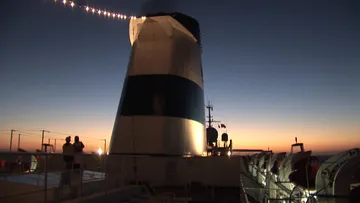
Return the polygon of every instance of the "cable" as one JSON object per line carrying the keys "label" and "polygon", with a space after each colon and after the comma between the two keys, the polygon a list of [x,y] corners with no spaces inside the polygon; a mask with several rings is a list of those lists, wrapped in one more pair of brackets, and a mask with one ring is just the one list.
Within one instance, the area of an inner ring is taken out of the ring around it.
{"label": "cable", "polygon": [[38,137],[40,140],[41,137],[35,135],[31,135],[20,133],[19,133],[23,138],[23,136],[34,137]]}
{"label": "cable", "polygon": [[84,136],[80,136],[83,138],[93,139],[101,141],[105,140],[106,139],[98,138],[90,137]]}
{"label": "cable", "polygon": [[43,130],[19,130],[22,131],[28,131],[37,132],[41,132]]}
{"label": "cable", "polygon": [[[131,16],[116,12],[112,12],[108,11],[105,9],[101,9],[87,5],[83,4],[77,4],[73,1],[63,0],[62,1],[58,0],[53,0],[55,3],[60,2],[64,7],[79,8],[84,10],[88,13],[97,14],[98,16],[102,16],[116,20],[130,20],[138,18],[135,16]],[[145,15],[140,18],[145,19],[146,19]]]}
{"label": "cable", "polygon": [[25,132],[26,131],[15,130],[15,132],[18,132],[22,134],[26,134],[36,136],[41,136],[41,134],[37,134]]}
{"label": "cable", "polygon": [[[50,131],[45,131],[48,133],[44,134],[44,136],[45,138],[55,140],[66,140],[61,136],[78,136],[82,138],[95,140],[99,142],[98,144],[101,142],[105,142],[108,140],[104,138],[97,138],[93,137],[83,136],[72,134],[58,132]],[[25,136],[36,137],[40,139],[42,135],[41,132],[44,130],[18,130],[12,129],[15,132],[17,132],[23,136]],[[26,131],[38,131],[39,133],[40,134],[31,133]],[[11,130],[7,130],[8,131],[10,131],[10,132],[6,132],[6,131],[5,129],[3,134],[11,134],[11,133]],[[55,134],[56,135],[51,135],[51,134]],[[16,135],[15,133],[14,135]]]}
{"label": "cable", "polygon": [[63,133],[51,131],[48,133],[53,134],[51,133],[55,134],[62,135],[71,136],[75,136],[72,134]]}
{"label": "cable", "polygon": [[50,135],[52,133],[60,135],[71,136],[78,136],[82,138],[85,138],[97,140],[105,140],[103,139],[97,138],[85,136],[83,136],[76,134],[71,134],[56,132],[50,131]]}

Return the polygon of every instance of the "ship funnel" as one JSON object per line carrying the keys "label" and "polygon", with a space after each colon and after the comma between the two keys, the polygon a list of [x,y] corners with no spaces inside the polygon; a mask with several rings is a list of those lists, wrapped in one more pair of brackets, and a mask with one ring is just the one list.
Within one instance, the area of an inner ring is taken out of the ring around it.
{"label": "ship funnel", "polygon": [[110,154],[130,153],[135,154],[156,154],[179,155],[189,154],[194,155],[202,155],[206,148],[204,103],[203,76],[201,57],[200,29],[198,22],[193,18],[180,13],[158,13],[149,15],[145,18],[131,19],[129,32],[132,48],[126,75],[116,117],[110,144]]}

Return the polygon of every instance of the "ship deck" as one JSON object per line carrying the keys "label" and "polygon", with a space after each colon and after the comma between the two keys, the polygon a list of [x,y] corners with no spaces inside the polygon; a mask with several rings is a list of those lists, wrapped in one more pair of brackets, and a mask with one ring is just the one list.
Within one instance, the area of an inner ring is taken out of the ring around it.
{"label": "ship deck", "polygon": [[[89,167],[85,170],[82,177],[82,181],[73,181],[78,185],[66,186],[60,185],[61,173],[61,169],[55,167],[55,163],[61,161],[62,154],[43,154],[47,162],[46,164],[40,160],[38,164],[44,169],[44,166],[48,167],[48,171],[44,172],[21,174],[2,174],[0,181],[0,185],[1,191],[0,196],[1,202],[86,202],[90,203],[95,202],[133,202],[143,202],[242,202],[246,203],[250,202],[254,203],[256,202],[245,194],[243,183],[251,184],[254,183],[252,187],[256,188],[256,183],[248,180],[242,181],[241,177],[247,173],[244,161],[241,156],[226,157],[178,158],[146,158],[142,157],[137,160],[137,172],[134,173],[132,163],[133,157],[122,158],[121,165],[117,164],[121,169],[114,168],[116,173],[103,167],[99,167],[93,164],[94,158],[88,159],[84,158],[84,162],[89,161],[86,165],[90,166],[96,166],[96,171]],[[174,176],[170,177],[166,167],[169,160],[172,164],[177,163],[177,170],[172,172]],[[113,161],[113,163],[120,163],[119,161]]]}

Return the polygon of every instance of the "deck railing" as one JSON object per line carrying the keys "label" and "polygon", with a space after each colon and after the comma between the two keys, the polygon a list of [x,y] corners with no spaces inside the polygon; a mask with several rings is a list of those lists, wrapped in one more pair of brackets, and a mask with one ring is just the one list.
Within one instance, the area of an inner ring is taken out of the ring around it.
{"label": "deck railing", "polygon": [[[66,170],[63,158],[63,154],[39,153],[0,153],[0,157],[7,162],[1,166],[0,179],[0,202],[60,202],[67,201],[88,202],[90,197],[99,196],[115,191],[130,185],[151,185],[146,190],[142,190],[145,195],[161,198],[163,202],[185,202],[189,200],[188,192],[193,182],[202,183],[211,197],[215,199],[214,186],[223,186],[240,187],[240,195],[244,200],[241,202],[246,202],[246,196],[242,188],[242,184],[239,180],[240,174],[244,167],[240,161],[240,157],[213,157],[209,158],[201,157],[159,156],[141,155],[105,155],[83,154],[75,157],[75,161],[79,162],[81,167],[79,170]],[[181,188],[182,192],[181,198],[172,193],[153,193],[152,185],[156,188],[164,186]],[[65,181],[70,179],[70,184]]]}

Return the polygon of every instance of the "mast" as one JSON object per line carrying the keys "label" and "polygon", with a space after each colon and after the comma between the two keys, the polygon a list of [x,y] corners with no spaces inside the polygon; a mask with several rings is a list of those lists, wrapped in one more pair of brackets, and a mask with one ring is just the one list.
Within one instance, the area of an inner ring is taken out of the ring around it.
{"label": "mast", "polygon": [[215,121],[213,120],[213,116],[211,115],[211,111],[213,111],[213,105],[209,102],[211,101],[208,101],[208,105],[205,105],[206,109],[207,107],[208,113],[208,117],[207,115],[208,120],[206,122],[208,123],[208,127],[212,127],[212,123],[215,123],[213,122],[218,123],[222,121]]}
{"label": "mast", "polygon": [[208,101],[208,105],[205,105],[206,109],[207,107],[208,113],[208,117],[207,115],[208,121],[205,121],[208,123],[209,127],[212,127],[212,118],[211,111],[213,111],[213,107],[210,102],[211,101]]}

